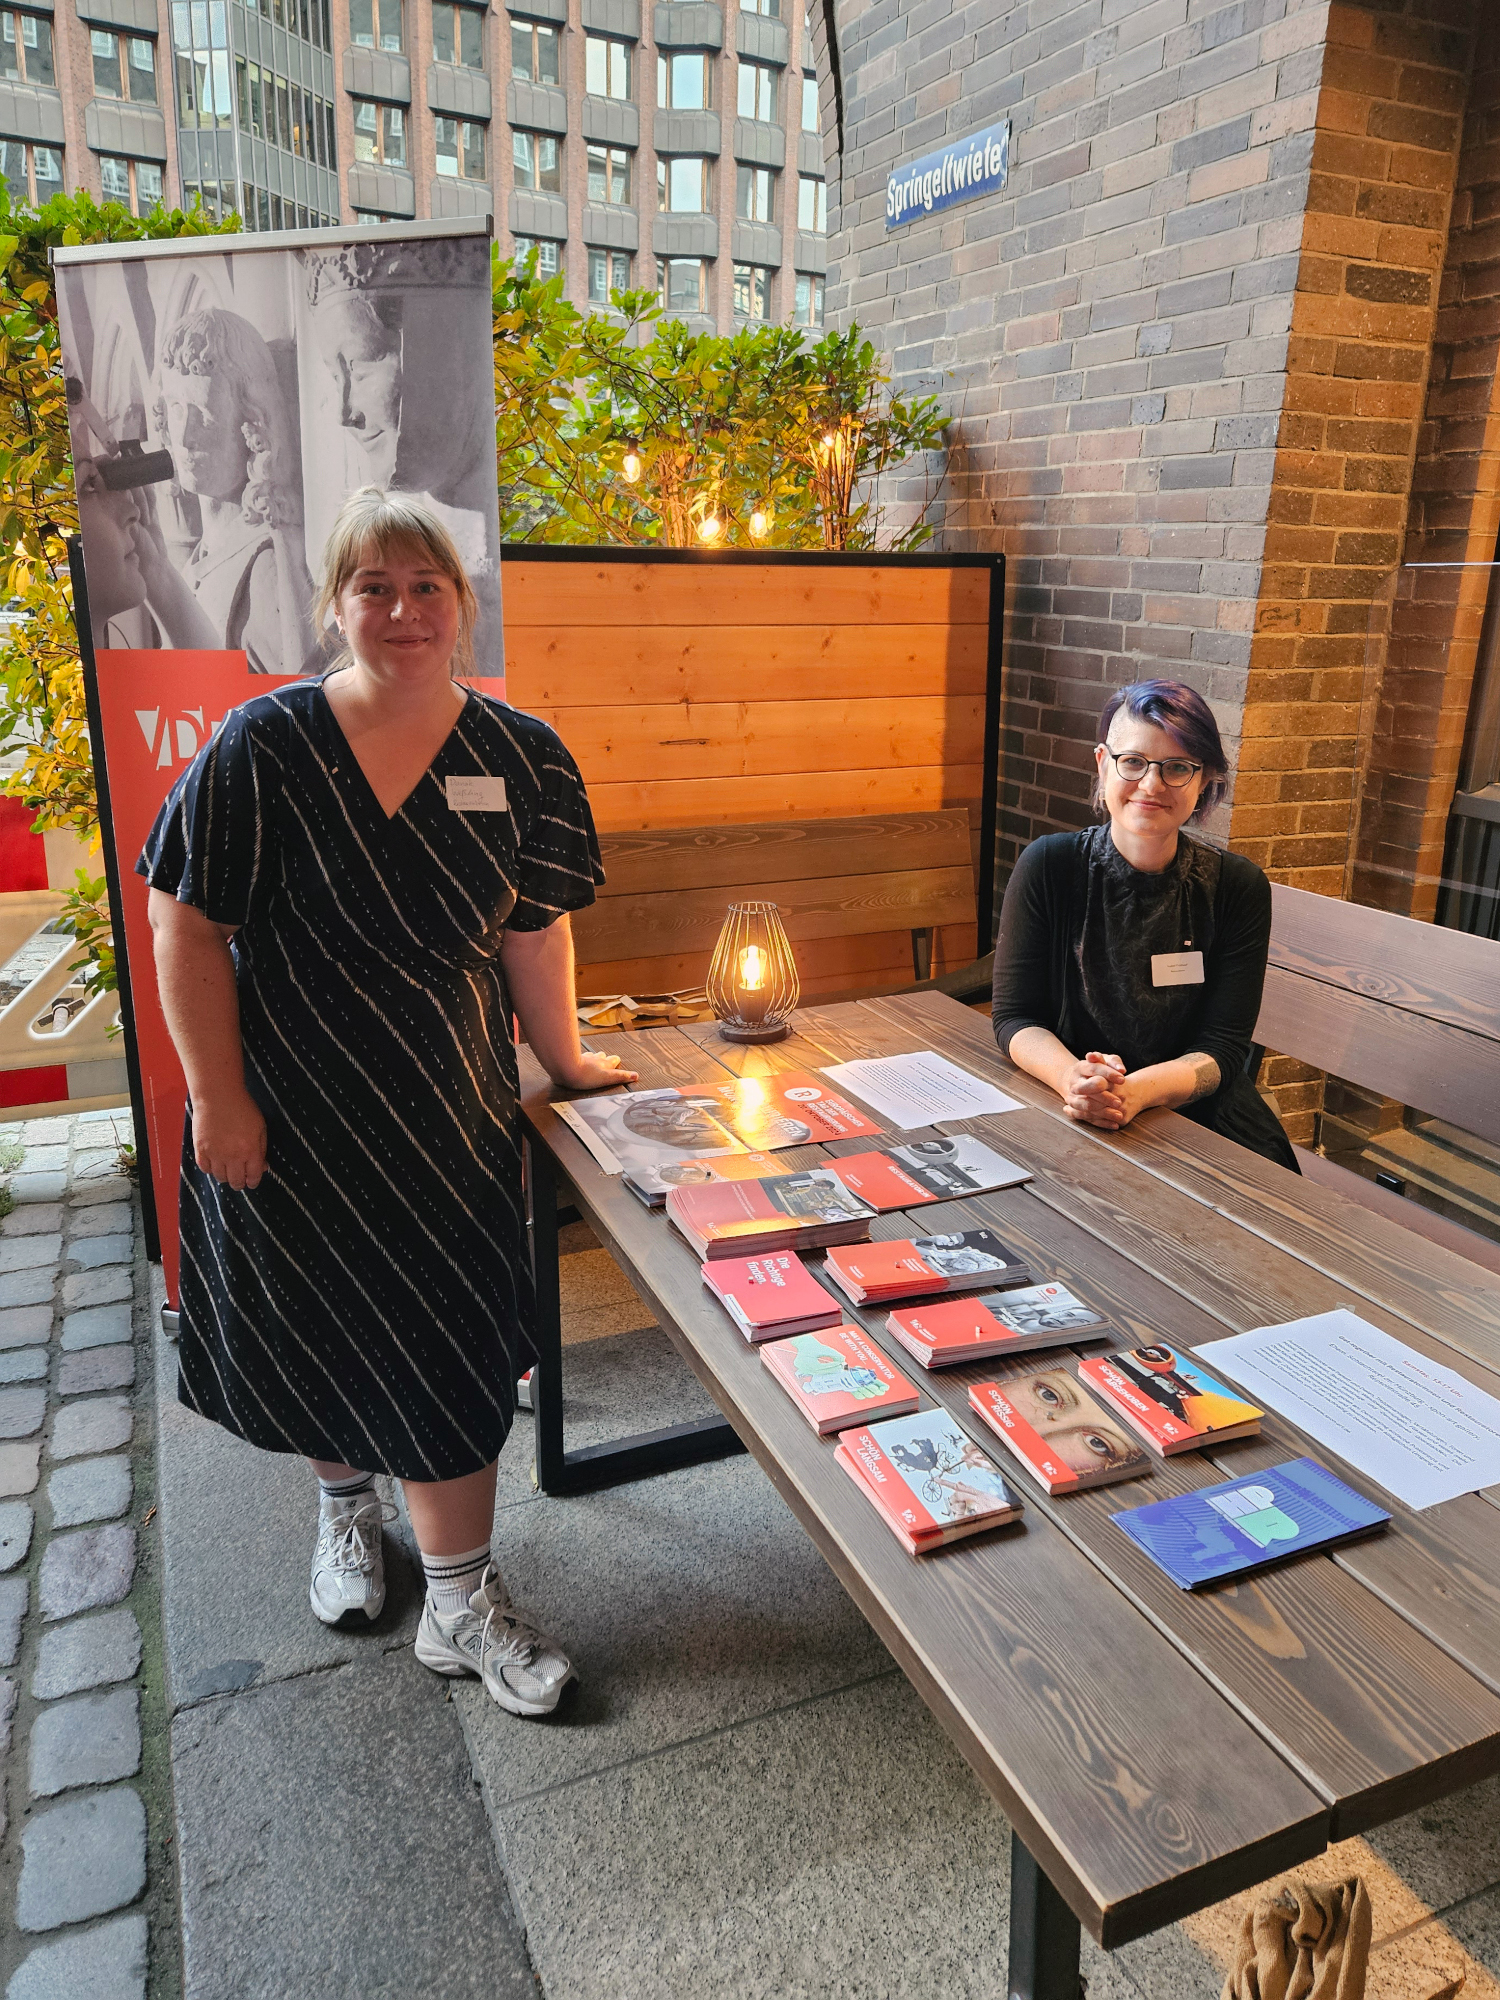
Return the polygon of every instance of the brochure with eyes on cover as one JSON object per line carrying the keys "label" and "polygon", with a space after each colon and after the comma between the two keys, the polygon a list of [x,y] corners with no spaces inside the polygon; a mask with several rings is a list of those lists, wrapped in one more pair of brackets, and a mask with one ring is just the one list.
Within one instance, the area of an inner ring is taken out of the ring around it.
{"label": "brochure with eyes on cover", "polygon": [[1153,1464],[1146,1451],[1061,1367],[1003,1383],[987,1382],[970,1386],[969,1403],[1050,1494],[1068,1493],[1149,1475]]}
{"label": "brochure with eyes on cover", "polygon": [[1080,1360],[1079,1373],[1155,1450],[1165,1456],[1213,1443],[1257,1435],[1264,1412],[1239,1396],[1186,1355],[1161,1343]]}
{"label": "brochure with eyes on cover", "polygon": [[842,1467],[875,1504],[883,1519],[914,1556],[1015,1518],[1022,1512],[1022,1501],[1007,1484],[995,1463],[945,1411],[930,1410],[845,1432],[834,1452]]}
{"label": "brochure with eyes on cover", "polygon": [[1389,1522],[1390,1515],[1363,1498],[1311,1458],[1302,1458],[1217,1485],[1117,1513],[1112,1518],[1181,1589],[1193,1590],[1227,1577],[1238,1576],[1312,1549],[1324,1549],[1377,1531]]}
{"label": "brochure with eyes on cover", "polygon": [[822,1332],[811,1332],[772,1341],[760,1347],[760,1360],[789,1392],[808,1421],[821,1435],[916,1410],[920,1393],[858,1329],[845,1324]]}

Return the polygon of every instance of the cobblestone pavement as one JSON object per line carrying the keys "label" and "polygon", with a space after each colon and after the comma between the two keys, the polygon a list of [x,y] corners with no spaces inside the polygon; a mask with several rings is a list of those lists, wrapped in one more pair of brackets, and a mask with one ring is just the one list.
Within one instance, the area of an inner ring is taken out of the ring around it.
{"label": "cobblestone pavement", "polygon": [[0,1972],[7,2000],[143,2000],[150,1957],[152,1999],[180,1990],[167,1764],[163,1732],[149,1366],[144,1368],[145,1276],[132,1185],[121,1171],[120,1148],[132,1137],[128,1113],[97,1112],[0,1126],[0,1169],[14,1205],[0,1223],[0,1818]]}

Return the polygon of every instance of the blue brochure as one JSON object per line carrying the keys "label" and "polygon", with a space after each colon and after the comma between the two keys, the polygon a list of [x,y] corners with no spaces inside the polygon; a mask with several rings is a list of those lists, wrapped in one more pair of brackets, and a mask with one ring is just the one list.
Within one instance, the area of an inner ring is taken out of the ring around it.
{"label": "blue brochure", "polygon": [[1308,1457],[1238,1479],[1118,1513],[1112,1518],[1181,1588],[1192,1590],[1221,1579],[1265,1567],[1278,1560],[1365,1534],[1387,1523],[1391,1518]]}

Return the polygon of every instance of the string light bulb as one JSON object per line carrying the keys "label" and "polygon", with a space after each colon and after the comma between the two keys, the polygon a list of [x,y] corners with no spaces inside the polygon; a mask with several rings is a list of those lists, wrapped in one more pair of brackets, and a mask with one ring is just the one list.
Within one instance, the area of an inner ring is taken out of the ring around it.
{"label": "string light bulb", "polygon": [[770,519],[768,511],[762,503],[756,502],[749,516],[749,532],[753,540],[763,540],[770,532]]}
{"label": "string light bulb", "polygon": [[643,466],[639,449],[636,441],[632,439],[627,442],[621,465],[622,474],[627,483],[636,484],[641,477]]}
{"label": "string light bulb", "polygon": [[710,511],[703,516],[699,523],[697,532],[700,540],[706,543],[712,543],[718,540],[723,531],[723,523],[716,512]]}

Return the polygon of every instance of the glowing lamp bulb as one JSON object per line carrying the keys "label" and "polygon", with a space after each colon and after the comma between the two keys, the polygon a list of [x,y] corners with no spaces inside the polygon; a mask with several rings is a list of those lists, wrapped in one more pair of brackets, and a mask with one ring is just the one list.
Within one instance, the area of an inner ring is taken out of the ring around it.
{"label": "glowing lamp bulb", "polygon": [[642,462],[639,452],[632,446],[627,449],[622,460],[622,475],[628,483],[638,483],[642,472]]}
{"label": "glowing lamp bulb", "polygon": [[827,452],[832,452],[836,444],[836,436],[831,432],[825,433],[821,441],[823,449]]}
{"label": "glowing lamp bulb", "polygon": [[722,522],[715,513],[709,513],[702,518],[698,530],[699,539],[706,543],[711,543],[717,540],[722,532]]}
{"label": "glowing lamp bulb", "polygon": [[751,991],[757,990],[763,986],[767,975],[767,955],[759,946],[748,946],[740,954],[739,983],[742,988]]}
{"label": "glowing lamp bulb", "polygon": [[752,511],[749,518],[749,531],[752,538],[756,540],[764,539],[770,528],[769,516],[763,508],[757,506]]}

